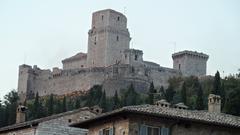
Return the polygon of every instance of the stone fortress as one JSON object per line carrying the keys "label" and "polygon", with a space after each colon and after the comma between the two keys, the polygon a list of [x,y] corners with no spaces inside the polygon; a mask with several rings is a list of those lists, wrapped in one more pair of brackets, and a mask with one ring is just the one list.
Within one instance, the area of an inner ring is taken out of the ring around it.
{"label": "stone fortress", "polygon": [[173,62],[173,68],[169,68],[163,67],[156,63],[143,60],[143,50],[131,49],[129,45],[131,38],[127,26],[127,18],[122,13],[109,9],[98,11],[93,13],[92,18],[92,26],[88,33],[88,53],[83,53],[81,52],[69,58],[62,60],[63,68],[53,68],[52,71],[48,69],[41,69],[36,66],[22,65],[19,66],[19,70],[18,91],[21,101],[23,101],[30,98],[38,92],[40,96],[51,95],[49,94],[64,95],[74,93],[83,93],[89,90],[93,85],[102,85],[108,96],[113,95],[116,90],[125,89],[132,83],[138,92],[146,92],[151,82],[158,88],[162,86],[167,87],[169,78],[176,76],[202,76],[206,75],[207,61],[209,56],[205,54],[192,51],[184,51],[172,54]]}

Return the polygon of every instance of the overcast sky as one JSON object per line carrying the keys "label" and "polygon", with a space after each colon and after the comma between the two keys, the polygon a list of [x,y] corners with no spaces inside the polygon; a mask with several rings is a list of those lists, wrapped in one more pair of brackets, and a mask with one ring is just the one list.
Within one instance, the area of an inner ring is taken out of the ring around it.
{"label": "overcast sky", "polygon": [[[240,68],[240,1],[238,0],[0,0],[0,56],[1,60],[0,73],[0,98],[12,89],[17,89],[18,71],[18,65],[25,63],[31,65],[37,65],[41,68],[61,67],[61,60],[82,51],[87,52],[87,33],[90,28],[92,12],[103,9],[110,8],[124,13],[128,19],[128,27],[132,38],[131,47],[143,50],[145,60],[153,61],[159,63],[161,66],[172,67],[172,60],[171,55],[174,51],[189,50],[197,51],[206,53],[210,55],[208,66],[207,73],[212,75],[218,70],[225,75],[232,73],[236,73],[238,68]],[[176,42],[176,47],[173,46]]]}

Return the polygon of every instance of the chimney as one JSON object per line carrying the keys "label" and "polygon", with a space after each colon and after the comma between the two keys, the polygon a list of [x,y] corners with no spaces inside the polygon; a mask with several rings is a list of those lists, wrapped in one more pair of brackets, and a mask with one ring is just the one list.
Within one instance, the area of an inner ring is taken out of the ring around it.
{"label": "chimney", "polygon": [[16,118],[16,124],[20,123],[25,122],[26,116],[27,107],[20,105],[19,105],[17,109]]}
{"label": "chimney", "polygon": [[157,101],[156,100],[155,105],[156,105],[160,107],[170,108],[168,107],[170,107],[170,103],[169,103],[164,99],[161,100]]}
{"label": "chimney", "polygon": [[174,108],[182,110],[184,110],[188,109],[188,105],[187,107],[184,103],[180,102],[180,103],[174,105]]}
{"label": "chimney", "polygon": [[215,113],[221,113],[221,97],[218,95],[210,94],[208,98],[208,112]]}

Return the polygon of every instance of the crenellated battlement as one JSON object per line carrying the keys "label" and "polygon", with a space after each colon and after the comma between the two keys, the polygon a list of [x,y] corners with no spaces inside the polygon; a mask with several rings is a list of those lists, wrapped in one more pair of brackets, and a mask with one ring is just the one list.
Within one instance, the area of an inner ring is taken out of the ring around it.
{"label": "crenellated battlement", "polygon": [[186,50],[184,51],[178,52],[173,54],[172,57],[173,59],[185,56],[185,55],[193,57],[198,57],[203,59],[207,59],[206,60],[210,57],[206,54],[197,52],[198,51],[192,51]]}

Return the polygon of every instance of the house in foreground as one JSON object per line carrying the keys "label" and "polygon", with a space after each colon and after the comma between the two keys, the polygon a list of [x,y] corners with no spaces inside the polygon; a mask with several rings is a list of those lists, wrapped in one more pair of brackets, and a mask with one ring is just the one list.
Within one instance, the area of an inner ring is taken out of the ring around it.
{"label": "house in foreground", "polygon": [[102,112],[101,111],[98,107],[89,108],[87,107],[74,110],[42,118],[34,120],[29,121],[25,121],[25,113],[24,109],[21,106],[17,108],[17,111],[16,124],[0,128],[0,135],[86,135],[88,132],[88,130],[84,129],[69,127],[70,124],[78,123],[79,122],[88,119],[97,115]]}
{"label": "house in foreground", "polygon": [[208,104],[209,106],[208,111],[185,110],[188,108],[182,104],[177,104],[174,108],[170,108],[169,104],[165,101],[161,101],[154,105],[141,105],[124,107],[120,109],[91,118],[85,121],[80,122],[76,124],[70,125],[74,127],[88,129],[88,135],[240,135],[240,117],[224,114],[220,112],[221,100],[219,96],[213,95],[212,94],[209,96],[209,100]]}

